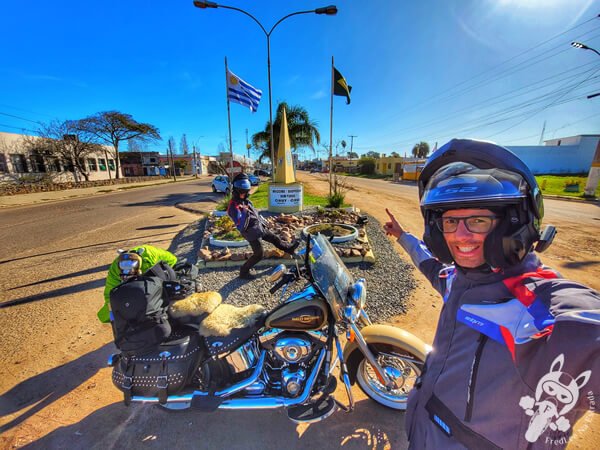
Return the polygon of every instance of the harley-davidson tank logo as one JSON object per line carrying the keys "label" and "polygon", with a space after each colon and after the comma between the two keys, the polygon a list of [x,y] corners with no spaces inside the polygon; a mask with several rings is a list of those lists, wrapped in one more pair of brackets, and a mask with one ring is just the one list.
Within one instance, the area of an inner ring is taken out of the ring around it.
{"label": "harley-davidson tank logo", "polygon": [[311,323],[311,322],[316,320],[320,320],[320,316],[308,315],[300,315],[302,316],[294,317],[293,316],[292,321],[304,323]]}

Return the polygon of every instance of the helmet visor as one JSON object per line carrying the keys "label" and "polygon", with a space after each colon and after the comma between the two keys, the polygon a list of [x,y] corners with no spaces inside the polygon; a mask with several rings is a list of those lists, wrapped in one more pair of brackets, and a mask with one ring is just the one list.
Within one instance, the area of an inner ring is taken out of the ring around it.
{"label": "helmet visor", "polygon": [[127,278],[136,275],[140,273],[140,258],[138,255],[134,255],[127,253],[120,256],[118,264],[121,278]]}
{"label": "helmet visor", "polygon": [[480,169],[473,165],[461,162],[455,162],[439,168],[430,179],[425,188],[421,201],[421,206],[425,208],[442,208],[455,209],[476,206],[487,208],[517,203],[527,196],[527,184],[521,175],[510,171],[499,169]]}

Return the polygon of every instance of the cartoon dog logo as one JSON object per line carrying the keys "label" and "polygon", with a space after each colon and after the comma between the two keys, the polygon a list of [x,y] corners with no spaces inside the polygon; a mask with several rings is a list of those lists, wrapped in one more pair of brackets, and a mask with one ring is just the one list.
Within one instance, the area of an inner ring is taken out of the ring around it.
{"label": "cartoon dog logo", "polygon": [[564,354],[559,354],[551,364],[550,371],[539,380],[536,388],[535,399],[529,396],[525,396],[520,399],[519,406],[524,409],[527,415],[532,416],[525,437],[528,442],[536,442],[539,437],[548,427],[552,430],[567,431],[571,425],[568,419],[563,416],[573,409],[579,398],[579,391],[589,381],[591,370],[584,371],[576,378],[561,370],[564,364]]}

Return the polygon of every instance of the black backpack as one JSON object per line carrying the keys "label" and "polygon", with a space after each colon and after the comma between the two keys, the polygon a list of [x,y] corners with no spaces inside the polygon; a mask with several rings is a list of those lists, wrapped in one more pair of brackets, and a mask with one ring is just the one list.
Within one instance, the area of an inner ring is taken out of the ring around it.
{"label": "black backpack", "polygon": [[113,331],[116,345],[121,351],[135,353],[145,352],[154,349],[171,334],[171,328],[166,311],[169,305],[169,300],[163,285],[164,281],[156,276],[141,275],[130,279],[113,289],[110,294],[110,304],[113,315]]}

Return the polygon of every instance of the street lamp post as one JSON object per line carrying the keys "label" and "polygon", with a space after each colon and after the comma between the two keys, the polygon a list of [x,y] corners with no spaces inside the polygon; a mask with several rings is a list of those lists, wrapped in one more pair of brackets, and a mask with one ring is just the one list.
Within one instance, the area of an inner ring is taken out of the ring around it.
{"label": "street lamp post", "polygon": [[317,8],[313,10],[300,11],[288,14],[277,21],[268,32],[258,19],[246,11],[236,7],[228,6],[209,1],[194,0],[193,5],[201,9],[214,8],[221,8],[234,10],[242,13],[251,18],[260,28],[266,36],[267,46],[268,85],[269,107],[270,129],[270,143],[271,165],[271,178],[274,179],[275,166],[274,135],[273,129],[272,106],[271,70],[270,53],[270,36],[276,27],[287,18],[297,15],[313,13],[318,14],[333,15],[337,14],[337,8],[334,4],[325,7]]}
{"label": "street lamp post", "polygon": [[[595,191],[597,186],[600,179],[600,140],[597,145],[597,146],[593,160],[588,174],[586,186],[584,191],[584,195],[588,197],[595,197]],[[595,53],[600,57],[600,53],[595,49],[588,46],[582,43],[574,41],[575,42],[571,42],[571,46],[578,49],[589,50]],[[593,98],[600,94],[598,93],[587,96],[588,99]]]}

